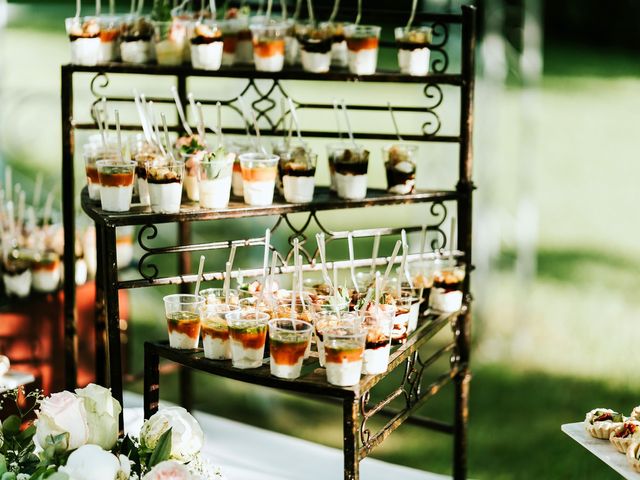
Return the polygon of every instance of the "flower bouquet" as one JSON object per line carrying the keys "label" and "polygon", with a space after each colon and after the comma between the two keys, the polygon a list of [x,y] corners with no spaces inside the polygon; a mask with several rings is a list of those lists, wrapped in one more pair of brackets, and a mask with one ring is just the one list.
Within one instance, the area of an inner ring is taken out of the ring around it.
{"label": "flower bouquet", "polygon": [[[24,408],[19,400],[20,390],[12,390],[4,396],[15,403],[17,413],[3,419],[0,439],[0,480],[197,480],[222,479],[220,472],[207,463],[200,455],[204,440],[204,434],[196,419],[183,408],[175,406],[164,408],[144,422],[139,437],[127,436],[119,439],[118,424],[122,407],[111,395],[110,390],[94,384],[73,392],[63,391],[43,398],[37,390],[24,396],[30,407]],[[30,420],[34,411],[38,419]]]}

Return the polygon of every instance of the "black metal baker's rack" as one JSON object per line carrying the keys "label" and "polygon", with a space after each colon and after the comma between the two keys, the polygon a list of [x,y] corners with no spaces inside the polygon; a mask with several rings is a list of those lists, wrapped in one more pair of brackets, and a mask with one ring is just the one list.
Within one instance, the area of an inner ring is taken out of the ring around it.
{"label": "black metal baker's rack", "polygon": [[[153,75],[173,78],[182,103],[186,103],[189,77],[231,78],[247,82],[242,94],[251,91],[259,97],[250,104],[259,120],[268,125],[263,134],[274,136],[284,133],[284,116],[277,116],[275,96],[287,95],[287,81],[361,82],[424,85],[425,105],[393,107],[396,112],[426,115],[420,134],[402,135],[406,141],[447,143],[458,146],[458,181],[454,188],[442,190],[422,190],[405,196],[370,188],[366,199],[359,201],[338,200],[326,187],[317,187],[314,201],[308,204],[290,204],[277,201],[270,207],[251,207],[232,200],[228,208],[221,210],[205,210],[193,205],[184,205],[178,214],[155,214],[145,207],[134,207],[130,212],[118,214],[104,212],[89,199],[86,189],[81,192],[81,207],[95,223],[97,251],[96,306],[95,333],[97,382],[111,387],[114,397],[122,400],[123,376],[118,290],[177,284],[185,292],[196,279],[191,267],[191,253],[265,244],[263,237],[194,244],[191,239],[191,222],[271,216],[276,218],[272,231],[290,229],[287,252],[278,252],[281,273],[293,272],[291,247],[297,238],[306,261],[303,270],[319,270],[318,250],[311,250],[304,232],[316,225],[332,241],[347,238],[347,232],[330,231],[318,218],[321,211],[426,203],[434,220],[427,228],[436,235],[431,246],[442,249],[452,248],[443,226],[448,215],[448,206],[454,205],[458,222],[457,255],[469,268],[472,264],[472,149],[475,33],[475,8],[463,5],[461,14],[418,13],[415,21],[433,25],[431,72],[425,77],[413,77],[388,70],[360,78],[342,69],[315,75],[293,67],[277,73],[257,72],[252,67],[230,67],[212,73],[185,66],[129,65],[116,63],[92,67],[65,65],[61,67],[63,208],[66,260],[74,257],[75,233],[74,146],[76,130],[96,130],[96,122],[81,123],[74,120],[74,74],[94,74],[90,87],[96,103],[104,96],[98,90],[109,86],[109,75]],[[370,390],[388,375],[364,377],[358,386],[351,388],[332,387],[315,372],[313,363],[306,362],[303,378],[298,381],[282,381],[269,376],[264,369],[246,373],[203,358],[201,354],[176,352],[162,343],[145,343],[145,412],[147,416],[157,408],[159,382],[158,363],[161,357],[185,367],[250,383],[341,400],[343,405],[345,479],[358,480],[358,463],[404,421],[454,435],[453,476],[457,479],[466,478],[466,463],[470,338],[470,275],[464,281],[464,307],[457,313],[445,315],[428,314],[407,343],[393,352],[389,371],[405,366],[400,386],[378,404],[371,405]],[[77,373],[77,336],[75,302],[74,261],[65,261],[65,370],[68,389],[75,388]],[[138,263],[139,278],[120,280],[117,268],[116,230],[125,226],[140,226],[136,241],[144,252]],[[451,424],[415,415],[416,410],[451,381],[454,386],[454,420]],[[442,122],[437,110],[444,102],[443,86],[454,87],[459,93],[459,128],[456,135],[440,134]],[[454,26],[460,29],[460,72],[448,74],[450,30]],[[158,224],[178,224],[177,245],[156,247],[149,243],[158,236]],[[421,347],[450,324],[451,340],[426,359],[421,358]],[[179,276],[161,276],[153,258],[162,255],[177,255]],[[430,384],[423,385],[423,373],[439,359],[448,357],[449,369]],[[366,20],[402,23],[402,12],[378,10],[368,13]],[[401,229],[388,227],[352,231],[354,237],[397,236]],[[396,140],[393,134],[357,131],[358,140]],[[366,423],[376,414],[390,418],[381,429],[372,433]],[[332,109],[332,103],[294,102],[299,109]],[[350,110],[379,112],[387,109],[387,105],[351,105]],[[304,130],[304,137],[332,138],[337,135],[332,131]],[[220,100],[224,107],[240,112],[237,96]],[[309,214],[302,227],[296,227],[288,216],[295,213]],[[189,378],[186,374],[181,383],[184,402],[189,403]],[[206,272],[204,281],[223,279],[224,272]],[[107,96],[109,102],[133,102],[130,97]],[[389,404],[399,399],[404,407],[392,411]],[[228,134],[244,134],[244,128],[224,129]],[[173,103],[171,97],[150,99],[157,103]],[[262,269],[243,271],[244,276],[260,275]],[[328,266],[347,267],[348,261],[333,261]],[[359,259],[356,265],[369,266],[373,259]],[[390,259],[381,256],[373,261],[382,266]],[[139,130],[138,125],[122,125],[124,130]],[[182,132],[181,125],[170,125],[170,131]],[[202,100],[203,105],[213,105],[219,100]],[[421,226],[407,226],[407,232],[420,230]]]}

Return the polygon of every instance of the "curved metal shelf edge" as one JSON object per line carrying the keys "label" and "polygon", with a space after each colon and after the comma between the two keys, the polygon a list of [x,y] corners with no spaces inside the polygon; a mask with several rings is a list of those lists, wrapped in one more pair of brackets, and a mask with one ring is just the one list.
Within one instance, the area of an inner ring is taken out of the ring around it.
{"label": "curved metal shelf edge", "polygon": [[302,212],[336,210],[377,206],[437,202],[460,199],[460,193],[452,190],[439,190],[419,191],[413,194],[405,195],[391,194],[381,189],[368,189],[368,197],[362,200],[343,200],[338,198],[330,192],[328,187],[317,187],[313,202],[301,204],[286,203],[277,199],[273,205],[264,207],[249,206],[239,201],[231,201],[228,208],[217,210],[202,209],[196,204],[183,204],[180,213],[174,214],[152,213],[149,207],[133,206],[131,211],[122,213],[112,213],[103,211],[97,203],[89,199],[87,188],[84,187],[81,194],[81,203],[83,211],[97,223],[110,227],[167,223],[200,221],[278,215]]}
{"label": "curved metal shelf edge", "polygon": [[301,378],[294,380],[281,379],[271,376],[269,364],[263,364],[260,368],[243,370],[232,367],[231,362],[205,359],[202,349],[185,351],[170,348],[167,341],[159,342],[150,342],[160,357],[193,369],[248,383],[295,392],[347,399],[359,399],[360,395],[372,388],[403,362],[417,349],[451,322],[453,318],[464,312],[464,308],[458,312],[442,314],[429,314],[427,318],[409,338],[406,343],[392,350],[388,370],[384,374],[364,376],[358,385],[351,387],[340,387],[329,384],[317,361],[317,357],[311,357],[305,361]]}

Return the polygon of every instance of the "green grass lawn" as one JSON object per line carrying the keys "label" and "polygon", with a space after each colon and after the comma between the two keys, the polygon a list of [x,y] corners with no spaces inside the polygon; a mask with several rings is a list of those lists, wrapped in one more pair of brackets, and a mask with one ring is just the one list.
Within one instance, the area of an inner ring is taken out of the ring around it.
{"label": "green grass lawn", "polygon": [[[639,196],[636,179],[640,176],[636,140],[640,114],[634,106],[640,87],[638,59],[625,54],[550,45],[545,55],[546,73],[536,97],[537,112],[534,117],[537,157],[531,168],[532,196],[539,218],[538,276],[525,282],[513,273],[514,221],[519,190],[518,139],[527,134],[519,125],[520,91],[512,87],[500,91],[495,104],[484,83],[479,81],[477,101],[476,176],[480,179],[477,206],[480,213],[497,204],[502,230],[497,242],[503,252],[496,266],[477,272],[474,332],[473,380],[471,389],[469,459],[470,477],[481,479],[563,479],[616,478],[609,470],[559,431],[562,423],[581,420],[588,409],[604,405],[627,412],[640,402],[640,380],[636,374],[637,342],[633,335],[639,318],[640,263],[636,212]],[[24,174],[40,169],[49,174],[49,188],[59,184],[59,65],[67,61],[68,51],[61,20],[71,9],[45,7],[32,23],[19,16],[4,34],[4,41],[21,48],[4,48],[2,88],[4,125],[1,135],[3,152]],[[340,423],[337,408],[292,396],[197,375],[196,407],[210,412],[334,446],[340,446]],[[448,437],[405,425],[374,454],[377,458],[444,473],[450,470],[451,443]],[[146,290],[132,292],[132,365],[142,370],[141,343],[165,335],[158,295]],[[427,157],[419,178],[420,186],[452,182],[438,149]],[[427,404],[423,413],[441,418],[450,416],[452,392],[448,390]],[[388,222],[367,211],[357,216],[333,215],[331,224],[343,229],[356,223]],[[162,378],[162,398],[175,399],[176,377]],[[261,231],[268,222],[235,227],[234,234]],[[412,210],[400,209],[390,214],[399,224],[415,216]],[[198,230],[198,238],[209,241],[224,234],[218,229]],[[374,181],[380,181],[381,170],[374,171]],[[485,226],[479,221],[475,226],[481,233]]]}

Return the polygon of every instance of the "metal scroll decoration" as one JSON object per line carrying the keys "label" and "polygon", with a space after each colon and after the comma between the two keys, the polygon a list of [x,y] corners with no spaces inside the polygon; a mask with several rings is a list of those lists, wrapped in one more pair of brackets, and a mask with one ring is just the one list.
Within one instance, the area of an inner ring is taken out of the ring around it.
{"label": "metal scroll decoration", "polygon": [[449,33],[449,28],[447,23],[435,22],[432,25],[432,41],[429,47],[432,56],[431,67],[431,72],[441,74],[447,71],[449,64],[449,55],[445,48],[448,41]]}
{"label": "metal scroll decoration", "polygon": [[428,103],[425,109],[428,116],[427,120],[422,125],[421,129],[424,135],[428,137],[431,137],[437,134],[441,128],[441,121],[439,116],[435,110],[443,103],[444,96],[440,85],[432,83],[429,83],[425,85],[423,92]]}

